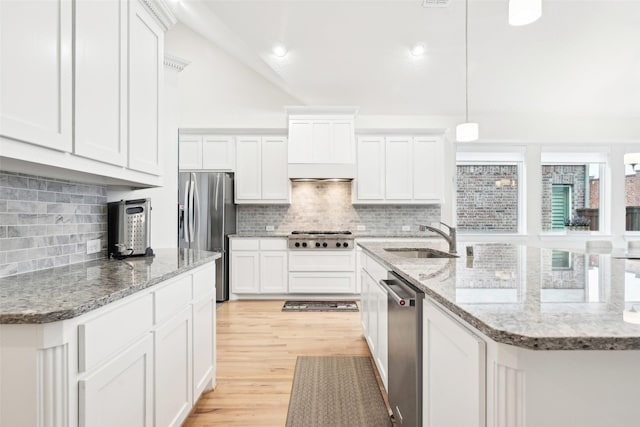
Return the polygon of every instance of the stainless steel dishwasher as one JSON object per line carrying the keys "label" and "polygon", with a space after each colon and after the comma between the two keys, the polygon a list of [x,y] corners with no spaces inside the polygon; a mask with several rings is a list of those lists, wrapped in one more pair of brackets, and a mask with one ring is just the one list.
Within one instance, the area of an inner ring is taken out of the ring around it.
{"label": "stainless steel dishwasher", "polygon": [[393,272],[389,272],[387,280],[380,280],[381,284],[388,292],[388,397],[397,426],[422,427],[422,317],[424,293]]}

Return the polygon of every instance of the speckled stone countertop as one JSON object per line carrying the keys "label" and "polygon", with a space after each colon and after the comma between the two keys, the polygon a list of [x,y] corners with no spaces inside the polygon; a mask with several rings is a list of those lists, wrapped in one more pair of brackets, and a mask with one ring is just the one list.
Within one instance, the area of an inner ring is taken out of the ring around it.
{"label": "speckled stone countertop", "polygon": [[154,257],[134,257],[123,260],[104,259],[7,277],[0,279],[0,324],[37,323],[46,323],[73,318],[110,303],[219,258],[221,253],[184,249],[156,249]]}
{"label": "speckled stone countertop", "polygon": [[[356,239],[370,238],[373,239],[393,239],[397,238],[408,239],[422,239],[429,238],[429,236],[425,236],[425,233],[417,235],[410,232],[395,234],[385,234],[361,232],[353,232],[352,236]],[[282,232],[269,232],[265,231],[263,232],[244,232],[232,234],[229,235],[230,238],[287,238],[292,233]]]}
{"label": "speckled stone countertop", "polygon": [[[596,255],[562,250],[544,249],[499,243],[459,244],[460,257],[447,259],[421,258],[404,258],[384,249],[425,247],[446,251],[446,243],[400,243],[391,241],[358,244],[375,259],[394,271],[481,332],[497,342],[535,350],[640,350],[640,324],[633,322],[640,322],[640,261],[619,259],[609,255]],[[473,246],[474,257],[466,257],[465,246]]]}

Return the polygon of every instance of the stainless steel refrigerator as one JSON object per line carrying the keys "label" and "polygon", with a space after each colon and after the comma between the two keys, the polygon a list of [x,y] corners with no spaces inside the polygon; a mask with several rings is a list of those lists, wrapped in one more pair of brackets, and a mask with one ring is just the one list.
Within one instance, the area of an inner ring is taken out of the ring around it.
{"label": "stainless steel refrigerator", "polygon": [[216,301],[228,300],[229,295],[229,234],[234,234],[236,230],[236,209],[233,192],[233,174],[221,172],[181,172],[179,174],[179,211],[178,215],[179,225],[179,247],[221,252],[222,257],[216,261]]}

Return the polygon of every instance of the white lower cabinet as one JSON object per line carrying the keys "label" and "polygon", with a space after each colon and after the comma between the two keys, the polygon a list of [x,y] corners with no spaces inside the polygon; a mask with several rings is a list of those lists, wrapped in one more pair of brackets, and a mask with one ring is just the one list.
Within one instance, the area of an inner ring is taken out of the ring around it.
{"label": "white lower cabinet", "polygon": [[455,320],[427,297],[424,301],[423,320],[423,427],[452,426],[477,427],[486,426],[485,413],[485,371],[486,361],[485,342],[470,330]]}
{"label": "white lower cabinet", "polygon": [[287,238],[281,238],[257,239],[231,238],[230,294],[282,294],[288,292],[288,283]]}
{"label": "white lower cabinet", "polygon": [[211,388],[210,384],[215,377],[216,363],[215,359],[216,337],[215,333],[216,317],[216,307],[215,294],[212,294],[194,303],[192,307],[193,331],[193,377],[192,381],[193,389],[194,405],[198,395],[208,388]]}
{"label": "white lower cabinet", "polygon": [[157,328],[154,332],[155,366],[155,426],[180,426],[188,415],[193,403],[192,392],[192,312],[191,307],[187,307],[175,316]]}
{"label": "white lower cabinet", "polygon": [[215,386],[215,263],[211,262],[78,317],[57,322],[41,324],[0,324],[0,372],[2,379],[0,390],[0,425],[19,426],[111,427],[115,426],[152,427],[178,426],[182,424],[202,392]]}
{"label": "white lower cabinet", "polygon": [[79,400],[78,405],[79,427],[142,426],[153,426],[153,337],[149,332],[141,339],[78,383]]}
{"label": "white lower cabinet", "polygon": [[380,280],[387,278],[387,270],[365,253],[362,253],[362,267],[360,276],[361,280],[361,302],[363,333],[385,388],[386,390],[388,386],[388,332],[387,321],[388,317],[387,300],[387,292],[379,283]]}

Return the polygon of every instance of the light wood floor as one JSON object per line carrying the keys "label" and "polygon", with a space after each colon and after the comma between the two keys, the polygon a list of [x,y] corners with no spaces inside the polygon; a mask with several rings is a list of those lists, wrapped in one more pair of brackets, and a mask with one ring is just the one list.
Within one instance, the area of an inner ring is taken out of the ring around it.
{"label": "light wood floor", "polygon": [[285,424],[295,364],[297,355],[369,355],[369,351],[362,334],[359,312],[344,313],[280,312],[284,301],[230,301],[217,310],[217,386],[215,390],[202,396],[193,412],[185,423],[184,427],[227,426],[256,426],[263,427],[276,426],[281,427]]}

